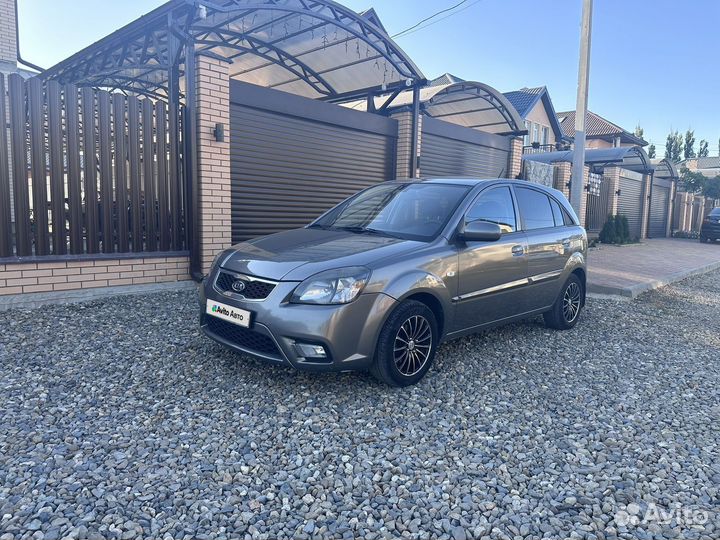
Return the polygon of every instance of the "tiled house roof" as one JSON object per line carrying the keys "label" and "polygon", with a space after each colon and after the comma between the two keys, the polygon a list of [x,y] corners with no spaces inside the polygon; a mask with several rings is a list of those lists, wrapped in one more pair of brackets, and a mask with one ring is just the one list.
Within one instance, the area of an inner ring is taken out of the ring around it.
{"label": "tiled house roof", "polygon": [[523,88],[517,91],[505,92],[504,95],[523,118],[529,113],[541,96],[547,89],[544,87],[528,88]]}
{"label": "tiled house roof", "polygon": [[556,140],[559,141],[565,137],[560,125],[546,86],[531,88],[524,88],[515,91],[507,92],[503,94],[518,112],[524,120],[540,100],[542,100],[546,110]]}
{"label": "tiled house roof", "polygon": [[[598,138],[611,140],[618,136],[622,137],[620,141],[646,147],[647,142],[631,133],[619,126],[588,110],[587,115],[585,130],[587,138]],[[560,125],[565,136],[570,137],[574,137],[575,133],[575,110],[558,113]]]}
{"label": "tiled house roof", "polygon": [[697,158],[697,169],[707,169],[720,168],[720,156],[709,156]]}
{"label": "tiled house roof", "polygon": [[456,83],[467,82],[465,80],[451,74],[446,73],[441,76],[435,79],[431,80],[428,84],[429,88],[430,87]]}

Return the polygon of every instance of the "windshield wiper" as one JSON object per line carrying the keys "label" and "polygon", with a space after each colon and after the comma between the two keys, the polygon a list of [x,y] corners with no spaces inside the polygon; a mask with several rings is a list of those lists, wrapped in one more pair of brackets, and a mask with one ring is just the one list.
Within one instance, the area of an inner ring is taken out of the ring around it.
{"label": "windshield wiper", "polygon": [[344,230],[350,232],[361,234],[365,233],[383,236],[401,239],[401,237],[395,234],[385,231],[369,227],[357,226],[346,226],[342,227],[334,227],[337,229]]}

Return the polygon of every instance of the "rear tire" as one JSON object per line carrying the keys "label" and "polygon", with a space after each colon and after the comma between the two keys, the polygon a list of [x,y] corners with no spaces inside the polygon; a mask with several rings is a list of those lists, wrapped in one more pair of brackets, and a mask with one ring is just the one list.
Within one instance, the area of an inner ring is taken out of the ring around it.
{"label": "rear tire", "polygon": [[584,302],[584,285],[576,274],[571,274],[563,286],[557,299],[551,310],[543,314],[544,321],[547,327],[559,330],[567,330],[573,328],[578,322]]}
{"label": "rear tire", "polygon": [[422,379],[432,365],[439,339],[438,325],[434,313],[423,303],[410,300],[406,300],[396,307],[385,323],[379,337],[374,360],[370,371],[375,378],[391,386],[402,387],[415,384]]}

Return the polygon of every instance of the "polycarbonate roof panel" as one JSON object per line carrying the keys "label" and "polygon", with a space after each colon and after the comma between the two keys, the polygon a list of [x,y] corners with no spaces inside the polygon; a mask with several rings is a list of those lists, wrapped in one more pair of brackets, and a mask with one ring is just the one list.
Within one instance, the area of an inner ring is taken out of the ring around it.
{"label": "polycarbonate roof panel", "polygon": [[[195,39],[196,52],[226,59],[230,64],[231,78],[314,98],[332,98],[369,89],[425,79],[419,69],[382,29],[368,19],[331,0],[218,0],[206,3],[187,0],[173,0],[48,70],[44,76],[68,83],[133,91],[151,91],[161,95],[167,92],[167,71],[171,56],[170,35]],[[173,33],[168,28],[168,20],[175,20]]]}

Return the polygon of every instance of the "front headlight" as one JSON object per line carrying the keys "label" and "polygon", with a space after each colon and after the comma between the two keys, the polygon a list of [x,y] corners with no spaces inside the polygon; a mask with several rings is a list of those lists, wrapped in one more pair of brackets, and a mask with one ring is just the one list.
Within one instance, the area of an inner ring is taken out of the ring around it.
{"label": "front headlight", "polygon": [[345,304],[353,301],[361,293],[368,281],[371,273],[369,269],[364,267],[348,267],[322,272],[310,277],[301,283],[294,291],[290,301],[294,303],[332,305],[330,304]]}

